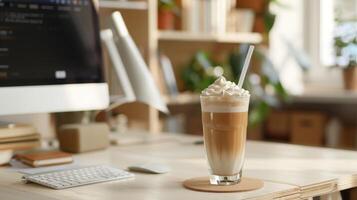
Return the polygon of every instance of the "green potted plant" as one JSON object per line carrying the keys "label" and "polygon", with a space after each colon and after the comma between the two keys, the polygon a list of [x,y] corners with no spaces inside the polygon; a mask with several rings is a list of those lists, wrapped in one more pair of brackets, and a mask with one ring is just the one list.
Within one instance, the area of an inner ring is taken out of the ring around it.
{"label": "green potted plant", "polygon": [[289,8],[279,0],[253,0],[255,1],[249,0],[237,0],[236,3],[236,7],[239,8],[250,9],[254,11],[255,15],[255,22],[253,28],[253,32],[258,32],[262,33],[264,38],[267,43],[268,41],[269,33],[273,27],[275,23],[277,17],[276,14],[269,8],[274,5],[285,8]]}
{"label": "green potted plant", "polygon": [[347,22],[340,22],[336,29],[336,33],[334,38],[334,42],[336,57],[336,66],[343,68],[343,73],[345,89],[348,90],[357,91],[357,21],[351,21]]}
{"label": "green potted plant", "polygon": [[[272,107],[278,107],[280,103],[288,99],[288,95],[281,83],[278,74],[269,58],[263,52],[259,47],[254,54],[255,59],[260,61],[261,65],[259,71],[255,72],[251,70],[247,77],[243,87],[249,90],[252,96],[251,106],[249,116],[249,125],[253,128],[261,124],[267,117]],[[199,93],[200,92],[214,82],[218,75],[222,75],[216,72],[218,71],[222,71],[227,79],[231,81],[237,82],[242,69],[243,64],[246,54],[244,49],[247,45],[241,45],[240,51],[234,51],[229,55],[227,63],[219,63],[214,61],[209,54],[201,51],[197,52],[187,67],[183,69],[182,79],[187,90]],[[216,66],[221,65],[221,69],[212,66]]]}
{"label": "green potted plant", "polygon": [[182,72],[182,79],[184,83],[186,89],[190,91],[199,93],[200,92],[214,82],[218,76],[222,75],[223,71],[227,77],[227,69],[223,69],[219,63],[214,61],[211,57],[211,55],[206,52],[202,51],[198,51],[193,57],[189,63]]}
{"label": "green potted plant", "polygon": [[[251,92],[251,106],[249,116],[249,124],[251,127],[255,127],[261,124],[268,116],[270,112],[271,108],[275,108],[280,106],[282,102],[288,101],[288,93],[284,88],[280,80],[278,73],[275,68],[272,62],[266,54],[264,47],[258,47],[253,55],[253,59],[259,61],[259,66],[256,65],[257,69],[251,69],[247,76],[246,80],[243,87],[247,89]],[[234,51],[230,54],[229,59],[229,64],[231,67],[233,81],[237,82],[242,69],[243,64],[246,54],[244,50],[246,47],[246,45],[242,45],[239,51]]]}
{"label": "green potted plant", "polygon": [[158,7],[158,28],[162,30],[173,30],[175,27],[175,16],[178,9],[175,0],[159,0]]}

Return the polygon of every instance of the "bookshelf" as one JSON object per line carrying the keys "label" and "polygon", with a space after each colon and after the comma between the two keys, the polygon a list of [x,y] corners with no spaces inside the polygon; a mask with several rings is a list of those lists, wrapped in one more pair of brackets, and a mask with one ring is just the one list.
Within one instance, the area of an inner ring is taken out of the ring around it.
{"label": "bookshelf", "polygon": [[323,89],[315,90],[311,90],[311,89],[306,91],[305,90],[303,94],[296,95],[292,95],[292,101],[295,103],[309,103],[330,104],[338,104],[353,105],[357,104],[357,93],[355,92],[349,91],[342,89],[331,89],[321,88]]}
{"label": "bookshelf", "polygon": [[169,106],[181,105],[190,104],[196,104],[200,102],[200,95],[195,93],[182,93],[176,96],[173,96],[165,95],[164,98],[166,102]]}
{"label": "bookshelf", "polygon": [[263,39],[261,34],[257,33],[229,33],[221,34],[199,33],[193,33],[181,31],[159,31],[158,36],[159,41],[177,41],[198,42],[206,42],[227,43],[244,43],[259,44]]}
{"label": "bookshelf", "polygon": [[[190,93],[183,92],[183,84],[179,77],[183,66],[191,59],[195,52],[201,50],[219,52],[223,54],[232,50],[242,43],[258,44],[262,42],[263,38],[261,34],[244,32],[238,33],[213,34],[205,33],[200,34],[182,31],[164,31],[158,30],[158,0],[129,1],[111,0],[99,0],[99,8],[101,27],[102,29],[110,27],[109,18],[112,12],[117,11],[121,11],[129,31],[144,57],[163,95],[165,100],[170,107],[199,103],[199,95]],[[114,110],[114,112],[125,114],[129,120],[129,127],[137,128],[136,126],[146,129],[153,133],[158,133],[162,130],[158,111],[145,105],[138,103],[131,103]],[[157,56],[157,52],[162,52],[169,57],[173,65],[173,70],[176,78],[180,94],[173,97],[166,94],[164,83]],[[104,61],[106,68],[110,68],[110,61],[104,51]]]}
{"label": "bookshelf", "polygon": [[105,0],[100,0],[99,3],[100,10],[101,9],[106,9],[104,8],[113,9],[121,9],[138,10],[147,10],[148,8],[148,3],[144,1],[123,1]]}

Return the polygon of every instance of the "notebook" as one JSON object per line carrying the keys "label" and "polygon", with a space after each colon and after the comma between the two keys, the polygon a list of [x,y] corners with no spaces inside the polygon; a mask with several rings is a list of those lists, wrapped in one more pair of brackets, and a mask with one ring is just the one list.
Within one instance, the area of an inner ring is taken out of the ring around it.
{"label": "notebook", "polygon": [[53,151],[49,152],[37,152],[33,153],[21,154],[17,155],[17,158],[22,162],[33,167],[38,167],[56,165],[69,163],[73,162],[73,158],[71,154],[63,152],[57,151]]}

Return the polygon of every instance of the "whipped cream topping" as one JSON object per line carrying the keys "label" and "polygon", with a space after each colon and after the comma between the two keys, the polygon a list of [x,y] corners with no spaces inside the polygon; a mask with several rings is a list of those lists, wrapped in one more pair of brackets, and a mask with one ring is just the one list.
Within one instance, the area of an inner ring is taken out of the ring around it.
{"label": "whipped cream topping", "polygon": [[205,96],[240,96],[245,97],[250,96],[249,91],[246,90],[237,86],[234,82],[228,81],[222,76],[220,76],[216,81],[207,88],[206,89],[202,91],[202,95]]}

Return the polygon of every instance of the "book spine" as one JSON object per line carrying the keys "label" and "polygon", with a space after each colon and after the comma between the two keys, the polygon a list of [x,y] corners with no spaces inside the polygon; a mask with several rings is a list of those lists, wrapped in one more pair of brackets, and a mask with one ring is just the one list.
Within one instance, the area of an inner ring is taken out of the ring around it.
{"label": "book spine", "polygon": [[200,16],[202,12],[202,10],[200,8],[200,0],[192,0],[191,15],[191,22],[192,22],[190,27],[190,31],[196,33],[201,32],[201,29]]}
{"label": "book spine", "polygon": [[211,9],[212,5],[212,0],[204,0],[203,8],[204,12],[203,20],[204,26],[204,32],[211,33],[212,31],[211,21],[212,19],[212,13]]}
{"label": "book spine", "polygon": [[218,1],[220,0],[211,0],[210,9],[210,16],[211,20],[210,21],[211,32],[213,33],[217,33],[218,31],[218,26],[217,28],[218,24]]}
{"label": "book spine", "polygon": [[23,150],[35,148],[40,146],[40,141],[38,141],[34,140],[36,141],[26,142],[20,142],[8,143],[0,144],[0,150],[9,150],[7,149],[16,150]]}
{"label": "book spine", "polygon": [[188,15],[190,15],[189,11],[190,9],[190,5],[191,7],[189,0],[182,0],[182,12],[181,21],[182,25],[181,25],[183,30],[188,31],[189,31],[190,16]]}
{"label": "book spine", "polygon": [[35,128],[31,127],[17,127],[13,128],[1,128],[0,131],[0,138],[7,138],[23,136],[34,134],[37,132]]}
{"label": "book spine", "polygon": [[160,65],[163,72],[164,77],[166,85],[166,87],[170,95],[176,95],[180,92],[178,92],[177,84],[172,64],[170,60],[166,55],[162,54],[161,54],[159,58],[160,58]]}
{"label": "book spine", "polygon": [[218,34],[225,33],[226,29],[226,24],[227,10],[226,5],[227,1],[225,0],[220,0],[222,1],[218,1],[217,10],[218,17],[217,18],[218,22],[217,27],[217,32]]}

